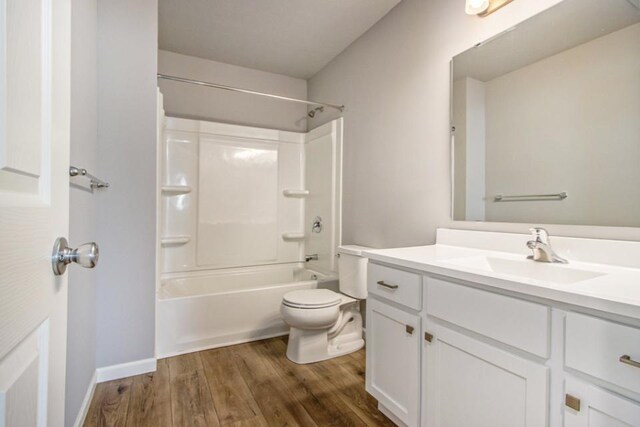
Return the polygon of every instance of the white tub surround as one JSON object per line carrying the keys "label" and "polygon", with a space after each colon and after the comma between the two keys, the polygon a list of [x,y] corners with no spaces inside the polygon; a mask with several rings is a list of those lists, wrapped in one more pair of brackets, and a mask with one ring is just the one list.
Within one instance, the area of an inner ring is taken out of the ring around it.
{"label": "white tub surround", "polygon": [[[157,191],[161,195],[158,240],[160,255],[160,282],[157,287],[156,348],[158,358],[285,334],[289,331],[278,312],[284,292],[299,289],[311,289],[331,283],[336,275],[336,249],[341,240],[340,218],[341,192],[342,120],[335,120],[307,133],[292,132],[194,120],[166,117],[160,143],[162,156]],[[305,263],[306,254],[313,255],[314,260]],[[317,217],[322,226],[313,228]]]}
{"label": "white tub surround", "polygon": [[439,229],[436,245],[369,251],[367,325],[368,353],[366,381],[368,391],[378,399],[380,407],[408,426],[477,425],[551,426],[640,425],[640,242],[632,242],[552,237],[551,244],[559,255],[570,260],[568,265],[540,263],[525,259],[530,252],[526,245],[531,235]]}

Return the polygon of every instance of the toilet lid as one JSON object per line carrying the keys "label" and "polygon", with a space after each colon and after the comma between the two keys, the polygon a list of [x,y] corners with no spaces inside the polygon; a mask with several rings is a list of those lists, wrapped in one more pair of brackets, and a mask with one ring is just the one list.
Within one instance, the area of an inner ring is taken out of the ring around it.
{"label": "toilet lid", "polygon": [[298,290],[286,293],[283,298],[283,302],[287,305],[302,308],[322,308],[334,306],[340,303],[342,299],[342,295],[327,289],[307,289],[305,290]]}

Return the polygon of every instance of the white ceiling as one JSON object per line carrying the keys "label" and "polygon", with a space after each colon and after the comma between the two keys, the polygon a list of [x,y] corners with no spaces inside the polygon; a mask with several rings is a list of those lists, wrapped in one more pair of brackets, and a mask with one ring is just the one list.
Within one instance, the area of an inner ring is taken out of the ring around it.
{"label": "white ceiling", "polygon": [[315,74],[392,9],[400,0],[173,0],[159,0],[159,48],[174,52],[285,75],[307,79]]}

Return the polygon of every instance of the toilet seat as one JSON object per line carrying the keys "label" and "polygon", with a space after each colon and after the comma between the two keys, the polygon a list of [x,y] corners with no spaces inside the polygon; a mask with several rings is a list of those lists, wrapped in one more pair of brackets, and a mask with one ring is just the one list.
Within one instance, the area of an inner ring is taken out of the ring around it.
{"label": "toilet seat", "polygon": [[284,295],[283,300],[283,304],[292,308],[311,309],[316,309],[332,307],[338,305],[342,302],[342,295],[327,289],[308,289],[304,290],[298,290],[290,292]]}

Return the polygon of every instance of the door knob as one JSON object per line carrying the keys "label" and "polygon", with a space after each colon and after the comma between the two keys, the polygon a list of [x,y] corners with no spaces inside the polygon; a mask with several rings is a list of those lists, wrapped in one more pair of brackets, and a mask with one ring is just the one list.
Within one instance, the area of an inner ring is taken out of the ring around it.
{"label": "door knob", "polygon": [[67,240],[63,237],[59,237],[54,244],[52,256],[52,267],[55,275],[61,275],[65,273],[67,265],[73,262],[78,264],[86,268],[94,268],[97,264],[99,257],[99,250],[98,245],[94,242],[86,243],[80,246],[76,249],[69,248]]}

